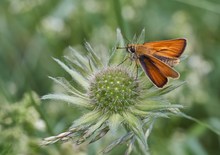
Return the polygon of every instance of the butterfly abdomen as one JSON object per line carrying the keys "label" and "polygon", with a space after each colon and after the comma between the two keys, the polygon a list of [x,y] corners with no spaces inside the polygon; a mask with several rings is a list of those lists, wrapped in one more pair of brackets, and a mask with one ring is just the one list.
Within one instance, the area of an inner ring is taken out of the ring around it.
{"label": "butterfly abdomen", "polygon": [[180,60],[177,58],[170,58],[156,55],[154,55],[156,58],[167,64],[172,67],[178,64],[179,64]]}

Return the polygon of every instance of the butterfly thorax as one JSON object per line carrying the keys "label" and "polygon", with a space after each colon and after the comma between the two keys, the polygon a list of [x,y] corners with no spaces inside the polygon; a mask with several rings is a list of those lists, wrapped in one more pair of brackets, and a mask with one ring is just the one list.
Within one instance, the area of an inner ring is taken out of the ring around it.
{"label": "butterfly thorax", "polygon": [[145,54],[149,52],[148,51],[150,52],[148,48],[144,46],[142,45],[144,44],[128,44],[126,48],[127,52],[129,52],[131,55],[131,60],[135,60],[139,58],[140,56]]}

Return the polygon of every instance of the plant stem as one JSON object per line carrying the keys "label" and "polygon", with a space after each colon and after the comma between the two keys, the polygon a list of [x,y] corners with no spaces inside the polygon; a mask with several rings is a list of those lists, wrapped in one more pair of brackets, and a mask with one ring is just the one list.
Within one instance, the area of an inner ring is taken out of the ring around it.
{"label": "plant stem", "polygon": [[130,34],[128,30],[128,27],[123,18],[121,12],[122,12],[121,7],[120,1],[118,0],[113,0],[113,10],[115,10],[115,14],[116,16],[117,22],[123,34],[129,37],[130,37]]}

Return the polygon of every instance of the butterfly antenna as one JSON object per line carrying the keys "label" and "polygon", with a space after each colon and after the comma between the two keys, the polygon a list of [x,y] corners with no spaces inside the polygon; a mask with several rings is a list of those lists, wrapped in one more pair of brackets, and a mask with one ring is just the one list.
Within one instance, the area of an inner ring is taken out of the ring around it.
{"label": "butterfly antenna", "polygon": [[126,49],[126,47],[116,47],[116,49]]}

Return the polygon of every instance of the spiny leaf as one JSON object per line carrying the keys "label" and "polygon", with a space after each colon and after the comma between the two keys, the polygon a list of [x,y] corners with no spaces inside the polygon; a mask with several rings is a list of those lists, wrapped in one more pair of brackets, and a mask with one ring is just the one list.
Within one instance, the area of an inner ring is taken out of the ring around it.
{"label": "spiny leaf", "polygon": [[64,78],[60,77],[56,78],[52,77],[49,76],[49,78],[53,80],[53,81],[61,86],[67,91],[74,95],[77,95],[75,96],[81,97],[87,100],[88,100],[87,96],[78,90],[74,87]]}
{"label": "spiny leaf", "polygon": [[86,68],[89,69],[90,68],[87,58],[88,60],[87,56],[85,59],[85,56],[82,56],[81,52],[79,52],[70,46],[69,47],[69,48],[71,52],[71,59],[73,59],[77,61],[82,68]]}
{"label": "spiny leaf", "polygon": [[120,138],[115,140],[116,141],[114,141],[103,150],[102,153],[107,153],[111,151],[111,150],[117,146],[126,142],[132,138],[134,136],[132,132],[130,132]]}
{"label": "spiny leaf", "polygon": [[75,70],[77,71],[85,77],[87,77],[92,73],[88,71],[90,71],[88,68],[84,67],[83,67],[80,65],[78,65],[80,64],[76,62],[78,61],[73,61],[70,57],[64,56],[64,57],[67,61],[69,65],[70,66]]}
{"label": "spiny leaf", "polygon": [[105,136],[108,132],[110,130],[108,126],[105,127],[101,129],[98,130],[100,131],[97,131],[96,136],[88,143],[92,143],[100,139]]}
{"label": "spiny leaf", "polygon": [[137,39],[137,43],[144,43],[145,41],[145,29],[142,29],[141,33],[140,34]]}
{"label": "spiny leaf", "polygon": [[125,120],[125,122],[129,127],[135,134],[140,140],[141,141],[143,146],[146,151],[148,150],[147,145],[147,144],[144,134],[142,127],[142,123],[140,119],[139,119],[135,116],[133,114],[124,112],[122,115],[124,116]]}
{"label": "spiny leaf", "polygon": [[143,97],[148,98],[155,96],[159,96],[169,93],[171,91],[172,91],[177,88],[181,86],[186,82],[184,81],[185,82],[180,82],[176,84],[172,84],[161,89],[156,89],[151,92],[149,92]]}
{"label": "spiny leaf", "polygon": [[80,106],[87,108],[91,108],[91,106],[88,102],[88,101],[82,98],[72,96],[61,94],[47,94],[49,95],[45,95],[41,98],[45,100],[46,99],[58,100],[67,102],[75,105]]}
{"label": "spiny leaf", "polygon": [[77,145],[81,144],[82,143],[86,140],[93,134],[94,134],[95,131],[100,128],[103,124],[108,118],[108,116],[107,115],[103,115],[101,118],[101,119],[98,120],[96,124],[95,124],[89,128],[88,129],[83,136],[78,139],[76,143],[77,143]]}
{"label": "spiny leaf", "polygon": [[127,52],[121,51],[116,49],[116,47],[121,46],[119,47],[124,46],[124,42],[123,37],[121,33],[121,30],[119,29],[117,29],[117,39],[115,45],[115,46],[112,51],[112,53],[109,60],[108,65],[117,64],[117,65],[121,63],[125,57],[126,53]]}
{"label": "spiny leaf", "polygon": [[80,118],[74,121],[72,127],[71,125],[70,129],[77,126],[82,125],[88,124],[92,124],[98,121],[99,118],[103,115],[102,112],[94,110],[95,111],[92,111],[84,115]]}
{"label": "spiny leaf", "polygon": [[167,109],[172,108],[183,108],[183,106],[178,104],[168,104],[159,103],[155,104],[147,104],[143,106],[140,106],[144,104],[138,105],[135,106],[135,107],[140,110],[146,111],[159,110]]}
{"label": "spiny leaf", "polygon": [[96,54],[91,46],[88,42],[85,42],[85,46],[88,52],[90,52],[91,56],[91,58],[93,62],[96,67],[103,67],[103,66],[102,62]]}
{"label": "spiny leaf", "polygon": [[69,68],[69,67],[59,60],[55,58],[54,59],[68,74],[69,72],[69,76],[70,74],[72,78],[80,85],[84,88],[88,88],[89,84],[88,82],[82,75],[75,71]]}
{"label": "spiny leaf", "polygon": [[134,146],[135,138],[134,136],[133,138],[131,138],[130,142],[125,153],[125,155],[130,155],[130,153],[131,153]]}
{"label": "spiny leaf", "polygon": [[113,114],[109,119],[109,127],[114,134],[116,131],[117,131],[119,126],[123,120],[124,119],[120,116],[122,115],[117,114]]}

